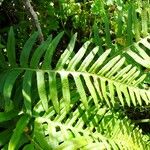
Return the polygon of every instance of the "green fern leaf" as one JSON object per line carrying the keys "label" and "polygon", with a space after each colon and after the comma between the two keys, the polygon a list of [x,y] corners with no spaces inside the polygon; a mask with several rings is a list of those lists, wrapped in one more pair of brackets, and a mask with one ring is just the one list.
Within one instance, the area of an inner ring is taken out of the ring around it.
{"label": "green fern leaf", "polygon": [[[148,54],[149,54],[150,46],[150,42],[149,44],[148,40],[150,37],[150,36],[146,36],[148,37],[144,38],[138,42],[132,45],[134,46],[131,47],[126,50],[127,54],[131,56],[136,62],[145,67],[149,69],[150,67],[150,56]],[[144,49],[148,49],[147,54],[146,52]],[[142,48],[143,46],[145,48]],[[142,47],[141,46],[142,44]]]}
{"label": "green fern leaf", "polygon": [[44,60],[42,66],[43,69],[50,69],[51,67],[52,56],[53,56],[55,49],[56,51],[56,46],[57,46],[60,40],[64,33],[65,32],[62,32],[58,34],[53,40],[50,44],[45,54]]}
{"label": "green fern leaf", "polygon": [[15,66],[16,66],[16,60],[15,45],[15,39],[14,34],[13,27],[11,27],[8,35],[7,48],[7,54],[10,65]]}
{"label": "green fern leaf", "polygon": [[28,65],[29,59],[28,61],[30,53],[35,42],[38,36],[38,32],[35,32],[35,33],[31,35],[31,36],[27,41],[25,44],[21,53],[20,60],[20,65],[23,67],[28,67]]}
{"label": "green fern leaf", "polygon": [[[52,149],[61,149],[70,148],[75,149],[79,148],[84,149],[90,149],[99,148],[95,146],[101,146],[107,149],[121,149],[125,148],[130,149],[135,149],[143,150],[148,147],[147,143],[143,140],[143,136],[138,128],[135,128],[127,118],[122,119],[116,112],[109,110],[105,107],[101,107],[97,108],[93,106],[92,100],[90,97],[88,100],[90,105],[90,109],[85,111],[82,103],[73,111],[69,111],[72,113],[67,114],[64,110],[65,104],[61,100],[61,112],[56,117],[54,112],[53,114],[53,109],[49,108],[49,114],[48,112],[42,117],[37,118],[35,121],[35,127],[38,128],[43,129],[42,133],[43,135],[43,143],[50,143]],[[44,134],[48,136],[45,138]],[[71,109],[75,109],[72,106]]]}
{"label": "green fern leaf", "polygon": [[9,110],[13,109],[13,103],[11,99],[11,97],[13,86],[18,76],[21,74],[22,70],[12,70],[14,71],[10,71],[9,74],[8,74],[4,84],[3,91],[3,93],[5,101],[5,111],[11,111]]}
{"label": "green fern leaf", "polygon": [[17,123],[16,127],[13,134],[11,138],[8,146],[8,150],[15,150],[16,147],[18,143],[22,133],[23,133],[24,128],[25,128],[28,123],[30,119],[28,115],[23,115],[19,120]]}

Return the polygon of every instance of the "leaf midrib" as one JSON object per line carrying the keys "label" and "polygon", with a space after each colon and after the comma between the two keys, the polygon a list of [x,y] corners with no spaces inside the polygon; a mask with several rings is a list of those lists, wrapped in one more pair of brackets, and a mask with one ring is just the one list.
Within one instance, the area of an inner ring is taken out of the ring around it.
{"label": "leaf midrib", "polygon": [[127,84],[120,82],[117,80],[117,81],[111,78],[107,78],[104,76],[98,75],[93,73],[85,72],[73,71],[61,70],[57,70],[53,69],[55,70],[44,69],[28,68],[18,67],[16,68],[11,68],[9,69],[10,71],[17,70],[31,71],[36,72],[40,71],[44,72],[48,72],[57,73],[61,75],[61,74],[66,73],[69,75],[69,74],[73,75],[73,74],[85,76],[86,75],[87,77],[87,74],[90,78],[90,76],[102,79],[103,80],[110,82],[113,82],[114,85],[118,84],[118,85],[120,84],[124,87],[128,87],[136,89],[144,90],[146,89],[142,89],[138,87],[131,84]]}

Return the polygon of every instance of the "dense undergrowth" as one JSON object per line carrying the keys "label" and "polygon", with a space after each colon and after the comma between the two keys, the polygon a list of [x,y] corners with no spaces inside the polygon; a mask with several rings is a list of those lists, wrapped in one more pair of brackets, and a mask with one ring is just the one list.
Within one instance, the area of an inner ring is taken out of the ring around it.
{"label": "dense undergrowth", "polygon": [[[54,1],[32,1],[39,14],[39,18],[45,39],[40,45],[38,40],[39,32],[34,32],[34,28],[27,22],[26,26],[21,26],[23,19],[19,19],[19,23],[13,27],[10,27],[7,41],[4,32],[7,28],[3,27],[1,31],[0,60],[0,138],[0,148],[3,150],[15,150],[19,149],[28,150],[47,150],[51,149],[62,150],[91,150],[114,149],[146,150],[150,149],[150,130],[149,126],[150,118],[150,39],[150,14],[149,1],[143,1],[139,0],[135,1],[111,0],[103,1],[96,0],[79,2],[62,0],[58,2]],[[22,29],[33,32],[28,40],[23,44],[27,35]],[[49,23],[45,16],[51,18],[56,18]],[[12,9],[18,10],[18,3],[14,1],[16,7]],[[6,6],[8,2],[4,0],[2,6]],[[52,33],[49,37],[48,33]]]}

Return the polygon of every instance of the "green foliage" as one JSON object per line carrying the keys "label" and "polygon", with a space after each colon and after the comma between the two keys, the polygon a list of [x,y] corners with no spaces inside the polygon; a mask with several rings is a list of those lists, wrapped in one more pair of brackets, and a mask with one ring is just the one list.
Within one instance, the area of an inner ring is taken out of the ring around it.
{"label": "green foliage", "polygon": [[[3,68],[1,84],[1,92],[3,96],[2,100],[4,105],[0,108],[4,111],[1,114],[1,122],[9,122],[18,115],[20,119],[18,120],[14,132],[8,125],[2,133],[13,132],[9,142],[9,138],[1,142],[3,146],[7,146],[8,142],[8,149],[11,150],[21,146],[25,142],[26,144],[31,143],[31,145],[26,145],[40,149],[63,149],[67,148],[72,149],[93,149],[98,147],[102,147],[108,149],[122,149],[125,147],[129,149],[149,149],[147,140],[144,140],[144,135],[142,135],[141,131],[130,122],[121,111],[121,106],[142,105],[148,105],[150,101],[150,91],[141,86],[146,78],[146,74],[138,69],[134,64],[126,64],[126,57],[120,54],[113,57],[109,57],[111,50],[106,50],[99,58],[97,54],[99,49],[98,47],[93,48],[89,54],[88,49],[91,42],[87,41],[79,50],[75,55],[73,52],[77,34],[72,37],[68,46],[58,61],[55,67],[51,67],[54,52],[63,33],[61,33],[53,39],[50,38],[32,52],[31,50],[38,33],[34,33],[26,43],[20,55],[19,63],[15,62],[10,59],[7,60],[8,66],[7,68]],[[136,52],[129,47],[124,53],[129,55],[140,64],[148,68],[149,68],[149,64],[141,63],[140,58],[142,56],[146,63],[149,59],[149,57],[143,49],[138,47],[140,43],[141,43],[150,50],[149,43],[144,37],[141,42],[134,43],[131,48],[135,47],[141,56],[133,57],[136,56]],[[14,42],[9,42],[11,38],[14,39],[14,34],[11,27],[9,34],[8,44],[14,45]],[[9,49],[7,49],[7,53],[8,59],[10,55]],[[19,143],[19,139],[27,139],[23,142]],[[19,92],[16,87],[17,85],[20,90]],[[24,115],[20,118],[20,113]],[[23,107],[18,108],[19,104]],[[20,97],[18,92],[22,93]],[[15,101],[20,102],[17,105]],[[44,50],[41,54],[40,50]],[[13,57],[14,52],[11,54]],[[35,120],[30,119],[35,118]]]}
{"label": "green foliage", "polygon": [[[50,36],[40,45],[36,44],[38,33],[34,32],[26,42],[21,51],[18,51],[15,45],[15,36],[12,26],[10,29],[6,46],[2,46],[0,50],[0,83],[0,130],[0,149],[14,150],[21,149],[25,150],[32,149],[46,150],[53,149],[60,150],[65,149],[74,150],[79,149],[83,150],[106,149],[121,149],[150,150],[149,142],[150,138],[149,133],[145,133],[140,129],[135,120],[131,120],[126,113],[126,109],[143,108],[149,108],[150,98],[150,71],[149,73],[150,65],[150,38],[149,34],[150,16],[149,9],[144,2],[138,1],[134,3],[128,1],[124,3],[120,0],[97,1],[99,0],[92,1],[91,9],[89,17],[87,14],[88,10],[88,6],[91,2],[85,2],[67,1],[63,0],[58,2],[53,2],[54,6],[59,6],[63,10],[59,12],[60,8],[56,7],[49,7],[54,10],[51,15],[57,16],[67,27],[67,17],[71,16],[72,21],[76,12],[78,16],[74,22],[73,30],[69,30],[70,42],[62,46],[64,42],[64,35],[66,32],[66,26],[64,32],[60,32],[55,37]],[[89,26],[90,40],[83,39],[83,41],[78,41],[77,34],[73,34],[74,30],[82,26],[80,31],[90,24],[86,22],[91,14],[95,16],[90,20],[93,24]],[[59,59],[56,58],[56,54],[62,47],[66,48],[61,55]],[[114,12],[115,16],[113,17],[110,8],[115,5]],[[48,8],[47,1],[37,1],[37,3],[44,3]],[[78,45],[84,41],[86,41],[81,47]],[[83,21],[80,25],[80,18]],[[44,30],[52,30],[47,28]],[[139,122],[144,120],[137,120]]]}

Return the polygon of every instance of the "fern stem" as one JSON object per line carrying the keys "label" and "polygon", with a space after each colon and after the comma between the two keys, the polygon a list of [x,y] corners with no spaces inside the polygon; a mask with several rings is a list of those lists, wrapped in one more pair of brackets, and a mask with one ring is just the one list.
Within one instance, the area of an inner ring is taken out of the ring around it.
{"label": "fern stem", "polygon": [[27,12],[28,10],[30,14],[34,24],[36,27],[39,33],[39,37],[41,44],[44,40],[44,37],[42,31],[39,20],[38,21],[38,17],[31,4],[29,0],[25,0],[24,3],[27,10]]}

